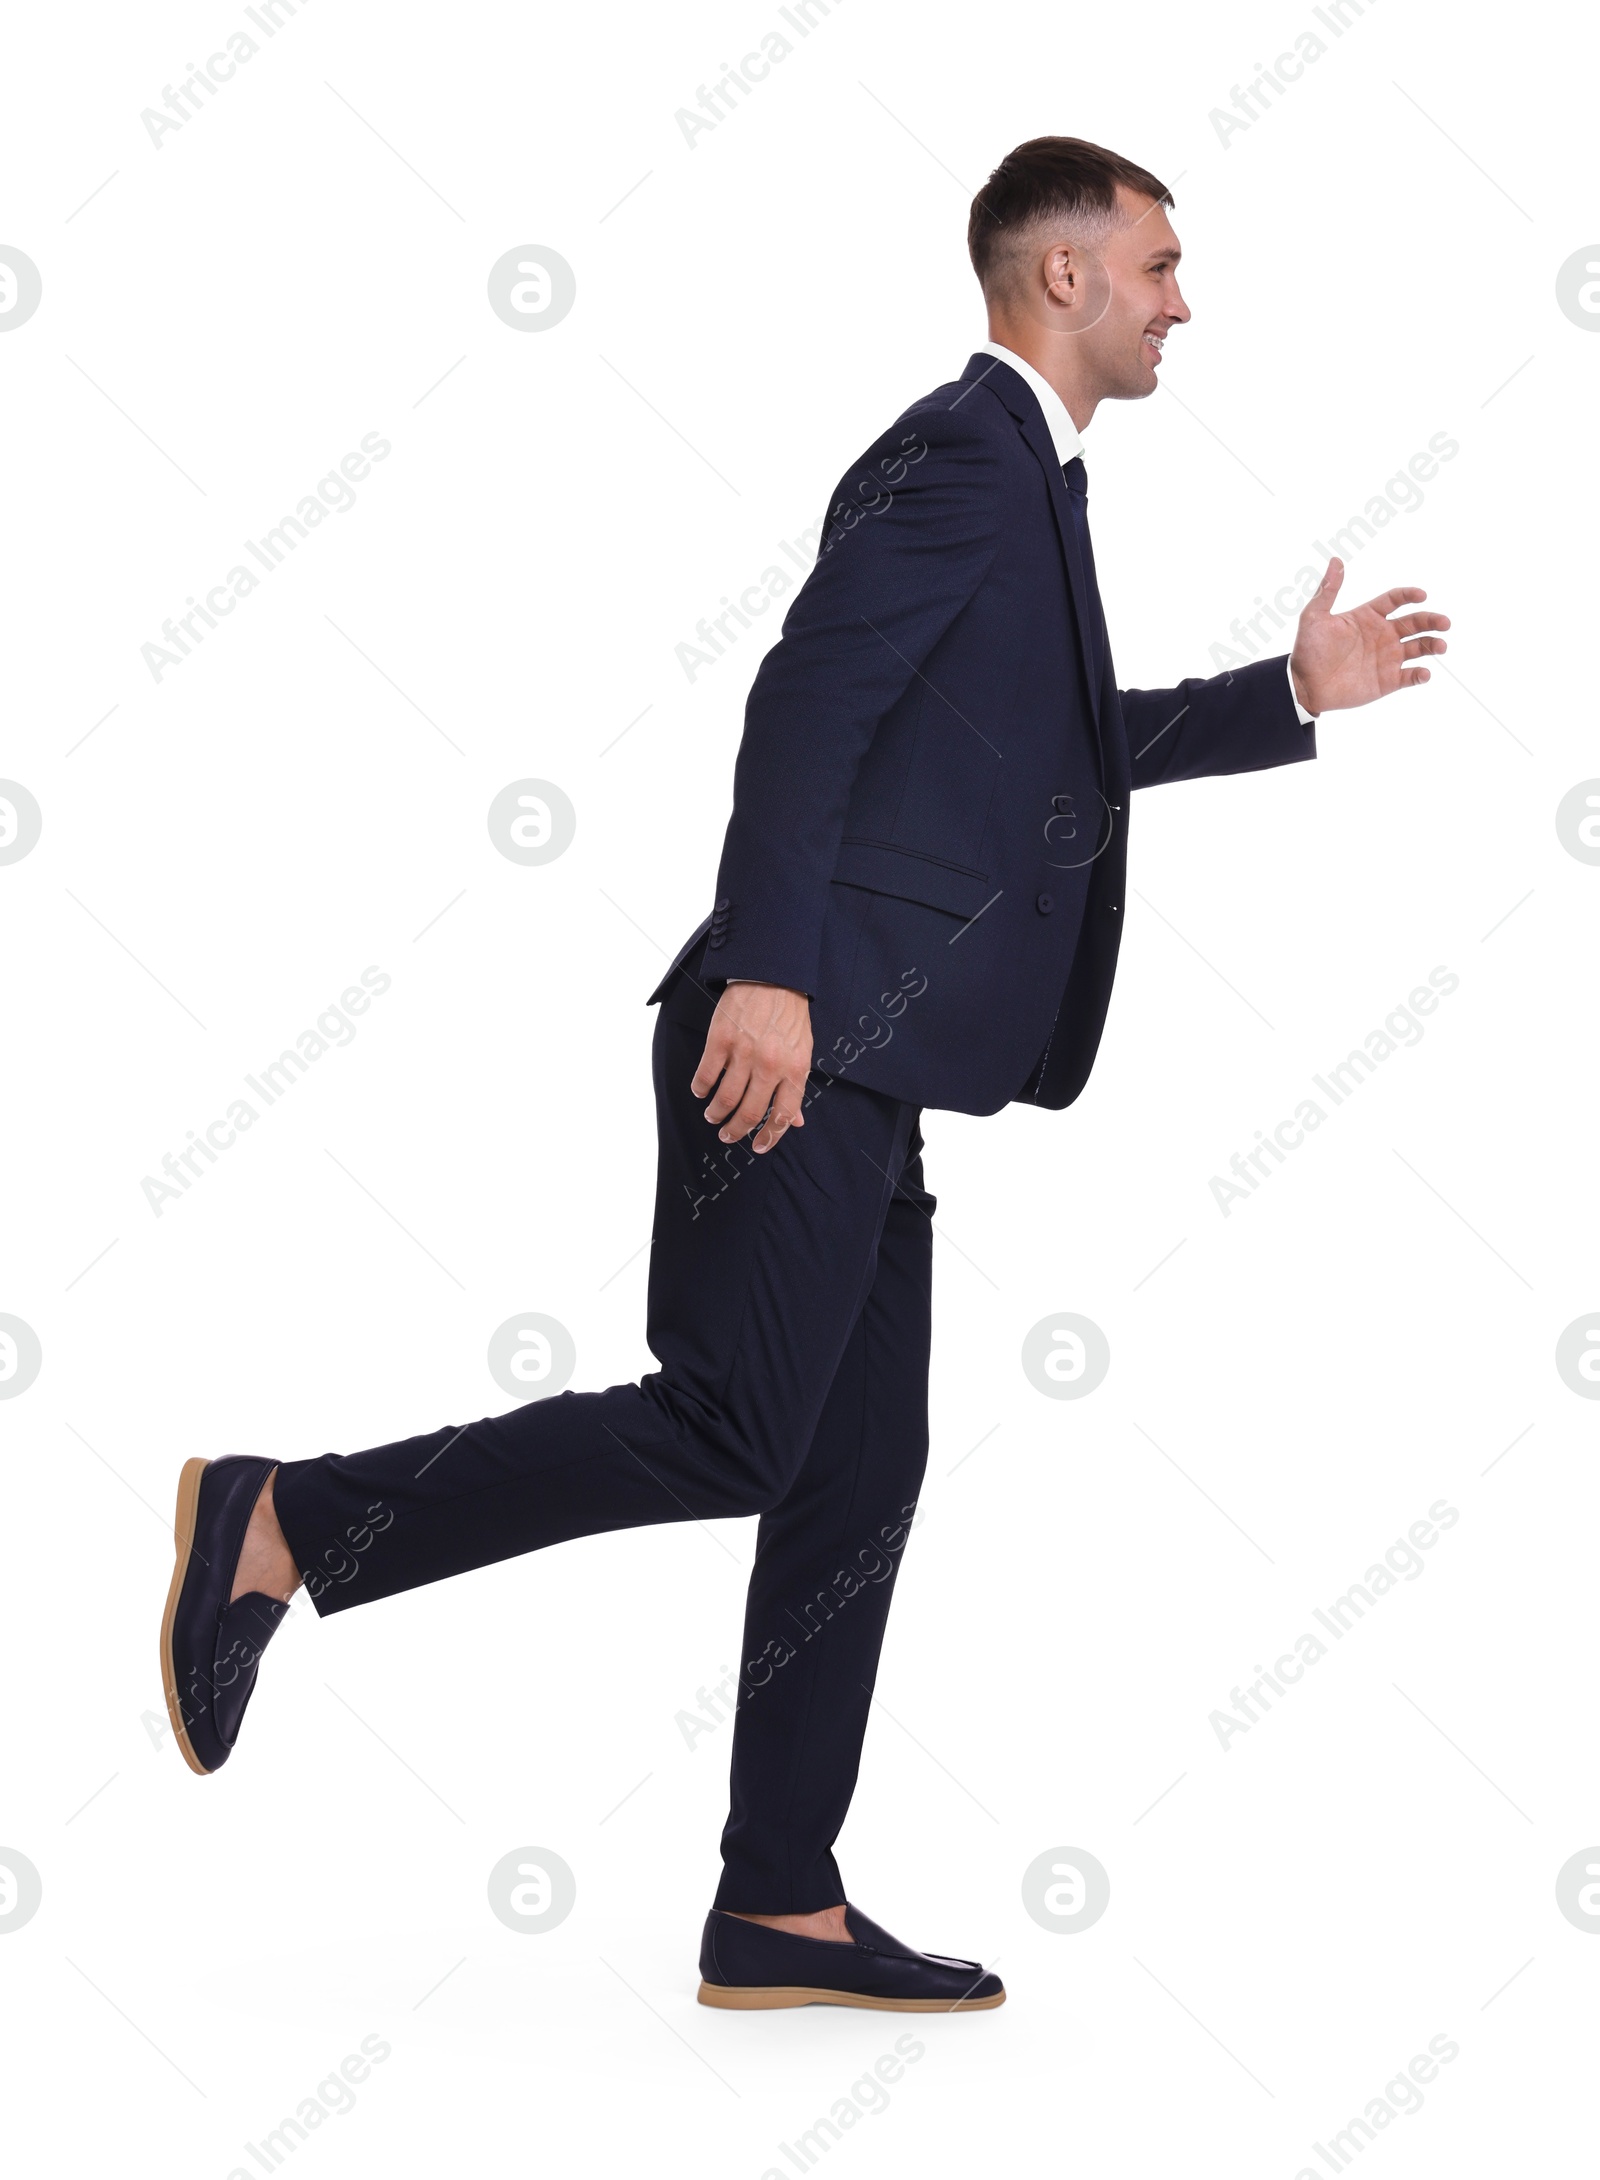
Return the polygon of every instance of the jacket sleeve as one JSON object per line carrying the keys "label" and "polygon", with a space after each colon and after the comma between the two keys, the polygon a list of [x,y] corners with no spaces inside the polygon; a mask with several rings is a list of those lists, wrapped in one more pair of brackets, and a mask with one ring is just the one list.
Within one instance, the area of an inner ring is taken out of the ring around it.
{"label": "jacket sleeve", "polygon": [[779,642],[764,658],[750,692],[734,779],[733,804],[718,875],[706,974],[782,984],[816,995],[822,931],[852,785],[873,733],[980,586],[1000,544],[1000,449],[967,408],[927,404],[907,413],[847,477],[826,521],[818,560],[788,612]]}
{"label": "jacket sleeve", "polygon": [[1301,724],[1287,677],[1285,657],[1280,655],[1207,679],[1186,679],[1174,689],[1119,691],[1135,788],[1176,780],[1262,769],[1316,757],[1315,726]]}

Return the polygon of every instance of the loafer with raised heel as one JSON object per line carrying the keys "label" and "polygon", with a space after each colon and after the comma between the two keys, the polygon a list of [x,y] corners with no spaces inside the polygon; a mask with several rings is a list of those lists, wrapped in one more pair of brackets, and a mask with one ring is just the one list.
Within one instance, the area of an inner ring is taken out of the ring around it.
{"label": "loafer with raised heel", "polygon": [[161,1626],[161,1667],[167,1711],[177,1744],[189,1768],[203,1776],[217,1771],[231,1755],[256,1679],[261,1653],[290,1607],[286,1601],[253,1591],[230,1601],[230,1592],[251,1513],[276,1462],[250,1457],[228,1457],[217,1460],[191,1459],[185,1463],[179,1481],[174,1527],[175,1563]]}

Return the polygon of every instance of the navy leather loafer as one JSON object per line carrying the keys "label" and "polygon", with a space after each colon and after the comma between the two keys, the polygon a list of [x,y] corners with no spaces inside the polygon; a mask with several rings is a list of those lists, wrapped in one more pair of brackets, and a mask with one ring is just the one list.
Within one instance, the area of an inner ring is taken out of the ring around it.
{"label": "navy leather loafer", "polygon": [[1006,1994],[999,1978],[972,1961],[922,1953],[902,1943],[852,1905],[845,1904],[846,1925],[854,1942],[850,1944],[787,1933],[714,1908],[707,1917],[700,1958],[699,2003],[728,2009],[768,2009],[822,2003],[883,2010],[945,2012],[987,2009],[1002,2005]]}
{"label": "navy leather loafer", "polygon": [[261,1652],[289,1608],[287,1602],[253,1591],[230,1602],[230,1591],[251,1512],[276,1463],[248,1456],[215,1460],[191,1459],[184,1464],[179,1483],[174,1529],[176,1560],[161,1627],[161,1666],[167,1711],[179,1749],[192,1770],[205,1775],[218,1770],[231,1753],[255,1682]]}

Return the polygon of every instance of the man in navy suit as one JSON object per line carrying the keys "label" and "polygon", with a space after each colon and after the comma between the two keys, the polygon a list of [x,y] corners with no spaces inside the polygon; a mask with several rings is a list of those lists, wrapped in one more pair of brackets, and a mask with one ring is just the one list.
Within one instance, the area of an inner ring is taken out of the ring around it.
{"label": "man in navy suit", "polygon": [[1142,399],[1155,389],[1164,340],[1187,319],[1165,186],[1129,161],[1075,139],[1042,138],[1010,154],[973,204],[968,242],[992,336],[955,379],[912,404],[851,468],[831,500],[818,559],[752,685],[713,907],[660,984],[653,1060],[660,1146],[647,1336],[661,1367],[638,1383],[559,1397],[368,1452],[281,1463],[246,1456],[186,1463],[161,1654],[175,1733],[192,1768],[211,1772],[230,1755],[263,1647],[301,1579],[322,1615],[584,1534],[649,1523],[760,1515],[742,1646],[724,1870],[701,1950],[701,2001],[738,2008],[819,2002],[963,2011],[1002,2003],[1003,1987],[976,1963],[906,1947],[848,1902],[832,1849],[853,1789],[889,1603],[926,1465],[932,1199],[921,1174],[923,1108],[990,1114],[1014,1099],[1063,1108],[1083,1089],[1100,1041],[1121,933],[1131,789],[1312,758],[1315,716],[1423,683],[1447,622],[1405,588],[1336,614],[1337,559],[1301,612],[1291,654],[1164,690],[1118,690],[1096,584],[1081,436],[1102,399]]}

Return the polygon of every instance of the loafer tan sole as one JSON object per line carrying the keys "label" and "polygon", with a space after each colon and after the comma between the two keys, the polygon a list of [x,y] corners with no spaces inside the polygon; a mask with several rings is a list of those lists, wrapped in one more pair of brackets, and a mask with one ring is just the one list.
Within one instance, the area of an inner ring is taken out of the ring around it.
{"label": "loafer tan sole", "polygon": [[870,1996],[827,1988],[718,1986],[701,1980],[697,1994],[699,2004],[730,2010],[764,2010],[822,2003],[874,2010],[921,2012],[948,2012],[992,2009],[1006,2002],[1003,1990],[991,1996],[972,2000],[904,1999]]}
{"label": "loafer tan sole", "polygon": [[177,1746],[191,1770],[202,1776],[210,1775],[195,1753],[183,1721],[178,1700],[177,1677],[172,1654],[172,1633],[179,1597],[190,1562],[202,1476],[208,1464],[202,1457],[185,1461],[179,1479],[174,1520],[175,1563],[163,1615],[160,1639],[161,1673],[166,1709]]}

